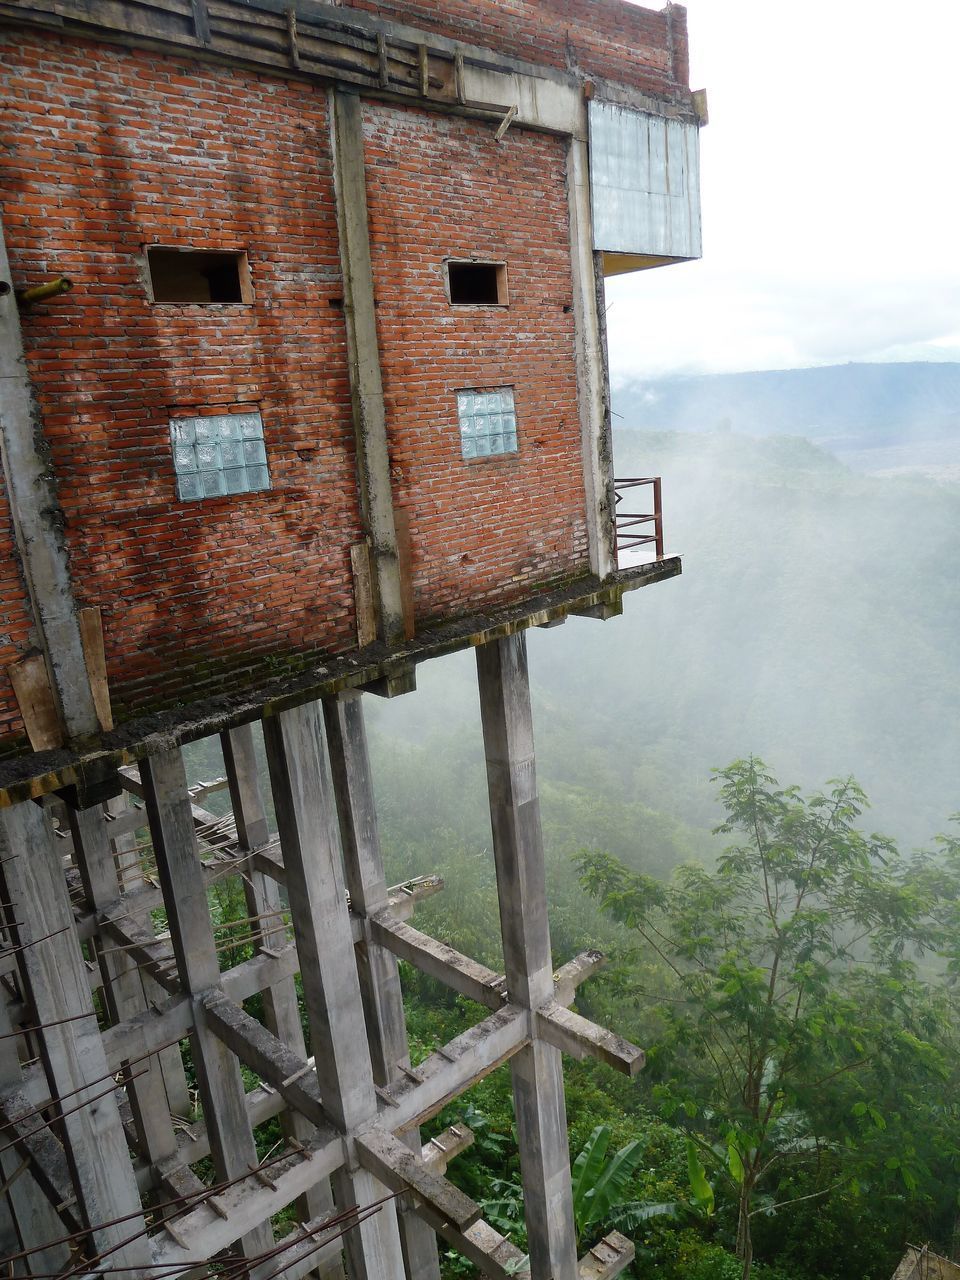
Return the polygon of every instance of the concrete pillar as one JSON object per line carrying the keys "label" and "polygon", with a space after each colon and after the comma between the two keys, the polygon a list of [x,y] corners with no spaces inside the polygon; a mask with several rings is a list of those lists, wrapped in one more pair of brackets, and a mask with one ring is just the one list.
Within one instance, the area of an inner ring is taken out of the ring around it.
{"label": "concrete pillar", "polygon": [[[480,646],[477,651],[478,679],[507,988],[511,1002],[532,1011],[553,996],[553,971],[547,915],[543,846],[535,768],[534,742],[524,633]],[[511,1063],[532,1280],[577,1280],[578,1269],[560,1052],[536,1039],[512,1058]]]}
{"label": "concrete pillar", "polygon": [[[324,759],[323,721],[319,702],[283,712],[264,721],[264,736],[310,1028],[311,1042],[324,1108],[333,1123],[345,1134],[346,1165],[334,1176],[333,1185],[339,1208],[370,1204],[387,1194],[381,1183],[358,1163],[351,1136],[376,1121],[378,1109],[336,831],[334,802]],[[403,1264],[395,1207],[390,1201],[381,1211],[345,1235],[348,1269],[354,1280],[401,1280]]]}
{"label": "concrete pillar", "polygon": [[85,662],[75,600],[70,579],[62,516],[49,461],[44,449],[39,406],[28,376],[18,312],[2,226],[0,221],[0,452],[15,537],[25,582],[54,697],[67,737],[96,733],[100,728]]}
{"label": "concrete pillar", "polygon": [[[346,694],[323,702],[330,758],[339,821],[345,876],[353,913],[363,919],[387,906],[388,896],[379,837],[369,757],[360,694]],[[404,1008],[396,958],[387,950],[371,940],[368,932],[356,953],[375,1083],[384,1087],[403,1077],[401,1068],[410,1066]],[[439,1280],[440,1272],[435,1233],[411,1208],[401,1208],[399,1221],[407,1280]],[[418,1127],[403,1135],[403,1141],[419,1155],[422,1144]]]}
{"label": "concrete pillar", "polygon": [[361,512],[371,548],[376,592],[379,638],[391,644],[404,640],[404,625],[397,538],[392,497],[385,411],[377,332],[367,209],[361,99],[357,94],[335,89],[328,94],[334,179],[344,299],[344,310],[355,432]]}
{"label": "concrete pillar", "polygon": [[[242,849],[255,849],[269,841],[269,828],[260,786],[252,726],[245,725],[220,735],[239,844]],[[294,978],[289,978],[263,990],[264,1022],[268,1030],[300,1057],[306,1058],[307,1054]],[[248,914],[252,916],[283,910],[279,884],[259,871],[251,867],[245,874],[243,883]],[[323,1179],[305,1194],[299,1207],[304,1221],[330,1216],[335,1208],[329,1180]],[[264,931],[255,948],[285,946],[287,939],[286,928],[280,915],[252,926]],[[281,1126],[286,1135],[304,1143],[310,1136],[314,1128],[303,1115],[289,1107],[281,1114]],[[335,1261],[321,1272],[332,1280],[343,1275],[342,1265]]]}
{"label": "concrete pillar", "polygon": [[110,1078],[60,858],[47,816],[37,805],[27,802],[0,811],[0,885],[17,923],[11,930],[19,947],[18,962],[24,993],[32,1008],[35,1024],[46,1029],[37,1033],[51,1097],[64,1098],[62,1123],[66,1152],[81,1217],[90,1230],[96,1252],[110,1250],[110,1266],[126,1268],[132,1280],[145,1276],[151,1259],[133,1169],[114,1093],[109,1088]]}
{"label": "concrete pillar", "polygon": [[578,396],[582,446],[587,526],[591,571],[603,579],[617,569],[615,543],[612,438],[602,310],[598,303],[598,293],[602,298],[602,277],[597,278],[593,241],[589,171],[587,104],[582,102],[580,132],[568,141],[567,168]]}
{"label": "concrete pillar", "polygon": [[[186,993],[193,997],[195,1021],[191,1040],[204,1117],[217,1179],[223,1182],[247,1173],[259,1161],[245,1103],[243,1082],[237,1058],[207,1026],[199,997],[211,988],[220,988],[220,971],[196,839],[184,767],[180,750],[174,749],[151,756],[141,763],[141,776],[163,898],[181,982]],[[245,1256],[251,1257],[272,1247],[273,1231],[266,1222],[242,1237],[241,1245]]]}
{"label": "concrete pillar", "polygon": [[[99,806],[81,811],[67,808],[74,848],[74,859],[79,869],[89,904],[99,912],[116,901],[121,890],[103,810]],[[136,1063],[130,1072],[136,1074],[127,1089],[141,1153],[150,1164],[176,1154],[177,1144],[159,1059],[155,1056]],[[144,1012],[147,1007],[140,974],[129,954],[101,944],[98,937],[93,944],[102,975],[104,1003],[113,1022],[122,1022]]]}

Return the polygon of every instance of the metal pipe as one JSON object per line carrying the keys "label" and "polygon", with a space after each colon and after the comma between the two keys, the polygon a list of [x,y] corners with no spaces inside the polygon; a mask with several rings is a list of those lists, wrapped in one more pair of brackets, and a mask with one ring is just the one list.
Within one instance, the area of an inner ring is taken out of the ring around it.
{"label": "metal pipe", "polygon": [[16,300],[20,306],[27,306],[44,301],[68,292],[73,288],[73,283],[70,278],[63,276],[58,276],[37,286],[16,292]]}

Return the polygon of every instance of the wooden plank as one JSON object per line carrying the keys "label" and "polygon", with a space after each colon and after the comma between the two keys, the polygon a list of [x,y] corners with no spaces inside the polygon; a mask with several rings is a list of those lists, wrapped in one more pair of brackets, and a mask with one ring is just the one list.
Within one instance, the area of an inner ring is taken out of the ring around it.
{"label": "wooden plank", "polygon": [[416,628],[413,577],[413,551],[412,547],[410,513],[407,508],[395,508],[394,517],[396,529],[402,612],[405,639],[409,640],[414,637]]}
{"label": "wooden plank", "polygon": [[362,648],[374,642],[377,637],[377,624],[370,549],[368,541],[364,541],[351,545],[350,552],[354,589],[357,639],[358,647]]}
{"label": "wooden plank", "polygon": [[15,694],[30,744],[34,751],[41,751],[63,746],[64,737],[54,696],[49,680],[46,664],[42,655],[34,654],[8,666],[7,672]]}
{"label": "wooden plank", "polygon": [[78,615],[83,653],[95,707],[101,728],[106,731],[113,729],[113,720],[106,665],[101,611],[98,605],[80,608]]}

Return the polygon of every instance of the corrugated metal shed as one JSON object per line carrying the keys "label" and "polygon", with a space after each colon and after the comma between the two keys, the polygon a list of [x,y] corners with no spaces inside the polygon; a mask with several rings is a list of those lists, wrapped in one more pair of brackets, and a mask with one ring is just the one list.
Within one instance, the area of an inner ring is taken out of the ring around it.
{"label": "corrugated metal shed", "polygon": [[595,249],[618,255],[636,255],[653,261],[637,262],[635,267],[660,265],[665,261],[699,258],[702,254],[699,182],[699,141],[697,124],[683,122],[595,100],[589,106],[591,177]]}

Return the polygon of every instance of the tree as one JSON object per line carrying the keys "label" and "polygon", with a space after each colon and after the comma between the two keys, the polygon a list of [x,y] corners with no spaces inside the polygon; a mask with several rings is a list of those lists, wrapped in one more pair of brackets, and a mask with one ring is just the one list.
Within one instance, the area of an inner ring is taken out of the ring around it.
{"label": "tree", "polygon": [[[937,1079],[944,1066],[930,1041],[923,987],[916,973],[916,959],[943,943],[930,870],[905,864],[890,841],[857,829],[867,799],[852,778],[829,784],[830,789],[804,800],[796,786],[782,789],[761,760],[750,757],[717,774],[726,817],[717,832],[737,837],[711,871],[696,865],[679,867],[668,884],[632,872],[606,854],[588,853],[580,859],[581,882],[607,912],[636,932],[664,966],[669,983],[649,1000],[666,1029],[656,1063],[663,1079],[659,1090],[669,1115],[682,1111],[707,1167],[734,1195],[737,1208],[737,1252],[748,1280],[753,1260],[752,1217],[784,1207],[762,1193],[786,1171],[815,1160],[839,1177],[870,1127],[879,1132],[885,1121],[870,1093],[870,1071],[880,1062],[909,1078]],[[904,1151],[888,1158],[908,1188],[915,1175]],[[938,892],[954,893],[955,883],[944,871]],[[827,1184],[802,1199],[828,1194]]]}

